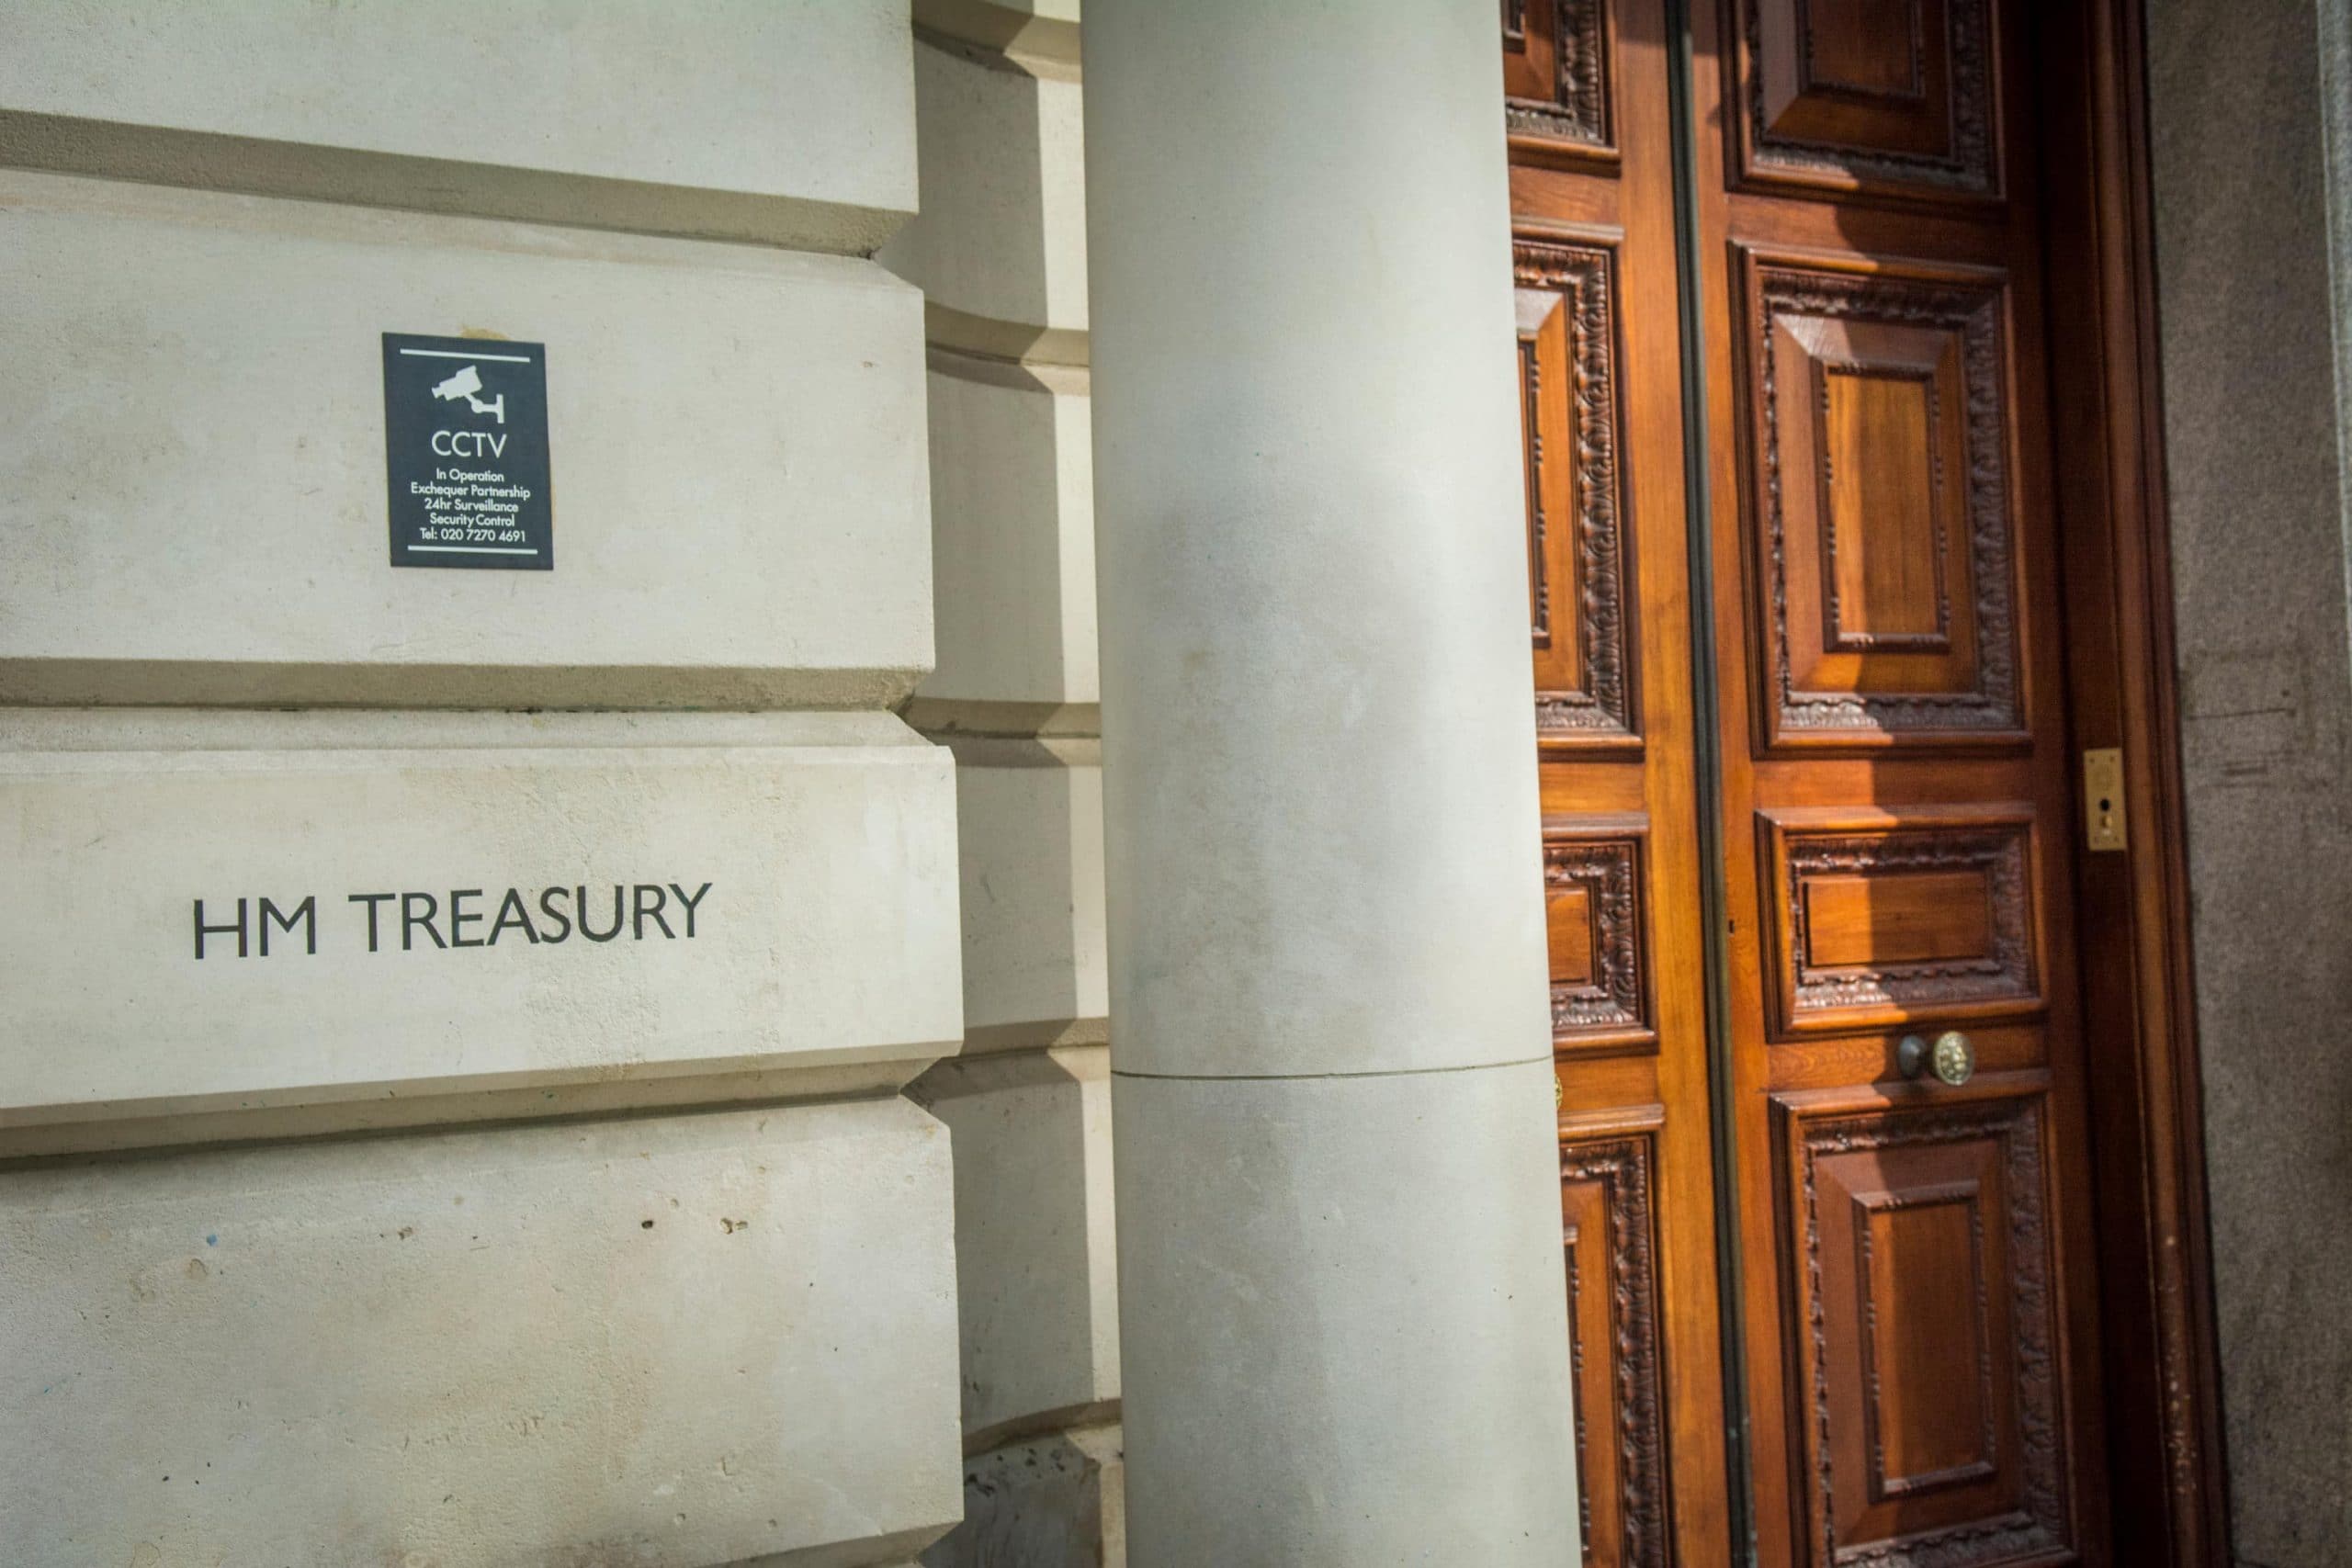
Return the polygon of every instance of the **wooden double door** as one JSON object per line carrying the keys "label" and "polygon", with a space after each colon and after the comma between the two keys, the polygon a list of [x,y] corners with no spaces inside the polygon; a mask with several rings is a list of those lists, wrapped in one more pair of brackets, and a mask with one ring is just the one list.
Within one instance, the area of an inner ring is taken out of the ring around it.
{"label": "wooden double door", "polygon": [[1586,1561],[1594,1564],[1979,1565],[2108,1561],[2097,1303],[2071,874],[2078,836],[2064,678],[2034,73],[2022,6],[1978,0],[1503,0],[1541,794]]}

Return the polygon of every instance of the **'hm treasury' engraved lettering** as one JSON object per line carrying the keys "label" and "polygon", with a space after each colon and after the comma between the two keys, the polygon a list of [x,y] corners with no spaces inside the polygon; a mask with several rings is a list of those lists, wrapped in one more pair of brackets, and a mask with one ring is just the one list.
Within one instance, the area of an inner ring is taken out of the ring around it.
{"label": "'hm treasury' engraved lettering", "polygon": [[[684,882],[553,885],[535,889],[516,886],[352,893],[343,900],[350,914],[344,926],[328,926],[330,944],[369,953],[563,945],[576,935],[590,943],[695,940],[714,883],[705,879],[690,890]],[[222,957],[270,957],[273,933],[300,941],[304,955],[317,955],[322,940],[317,895],[280,902],[268,895],[192,902],[194,959]]]}

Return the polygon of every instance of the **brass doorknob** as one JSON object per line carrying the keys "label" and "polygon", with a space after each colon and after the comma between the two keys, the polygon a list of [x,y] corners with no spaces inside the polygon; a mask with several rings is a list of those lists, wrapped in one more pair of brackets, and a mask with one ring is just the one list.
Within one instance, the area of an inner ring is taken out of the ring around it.
{"label": "brass doorknob", "polygon": [[1897,1065],[1905,1078],[1915,1078],[1930,1070],[1936,1078],[1948,1086],[1959,1087],[1970,1081],[1976,1065],[1973,1047],[1966,1035],[1959,1031],[1949,1031],[1938,1035],[1931,1044],[1920,1035],[1906,1035],[1898,1043]]}

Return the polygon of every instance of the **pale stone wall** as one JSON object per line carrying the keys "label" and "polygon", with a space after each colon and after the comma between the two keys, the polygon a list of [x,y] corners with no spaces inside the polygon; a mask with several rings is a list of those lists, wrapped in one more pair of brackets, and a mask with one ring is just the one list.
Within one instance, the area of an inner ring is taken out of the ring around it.
{"label": "pale stone wall", "polygon": [[956,1137],[967,1521],[923,1559],[933,1568],[1072,1568],[1125,1562],[1114,1245],[1112,1226],[1102,818],[1080,97],[1075,0],[918,0],[914,7],[922,212],[880,254],[926,294],[938,661],[905,714],[956,753],[962,866],[966,1053],[927,1073],[913,1090]]}
{"label": "pale stone wall", "polygon": [[[31,1563],[907,1564],[960,1516],[955,1186],[948,1128],[896,1092],[964,1040],[955,761],[894,714],[934,662],[923,298],[868,257],[915,209],[915,46],[904,0],[566,0],[28,4],[0,21],[0,851],[8,959],[0,1002],[0,1558]],[[555,570],[398,570],[388,564],[380,333],[506,338],[546,344]]]}
{"label": "pale stone wall", "polygon": [[2346,648],[2346,465],[2352,412],[2339,403],[2333,336],[2352,336],[2352,316],[2330,292],[2352,194],[2328,179],[2325,90],[2341,115],[2347,28],[2342,0],[2170,0],[2149,6],[2151,137],[2199,1023],[2204,1080],[2215,1281],[2235,1560],[2245,1568],[2330,1568],[2352,1560],[2352,1162],[2346,1157],[2352,1068],[2341,1026],[2352,1007],[2352,654]]}
{"label": "pale stone wall", "polygon": [[[0,412],[21,456],[12,471],[10,553],[0,563],[0,701],[478,704],[888,706],[929,664],[928,535],[910,525],[925,512],[919,298],[870,262],[734,245],[459,220],[3,171],[16,374],[0,382]],[[382,553],[352,548],[385,508],[379,333],[402,322],[452,336],[469,327],[548,344],[560,569],[546,592],[518,592],[509,573],[386,570]],[[116,457],[106,484],[93,486],[88,464],[100,452]]]}

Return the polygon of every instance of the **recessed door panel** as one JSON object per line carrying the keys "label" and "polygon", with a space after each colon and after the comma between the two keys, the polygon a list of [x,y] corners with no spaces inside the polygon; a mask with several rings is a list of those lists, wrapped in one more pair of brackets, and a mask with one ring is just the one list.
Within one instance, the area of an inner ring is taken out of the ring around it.
{"label": "recessed door panel", "polygon": [[1753,327],[1741,393],[1752,421],[1755,457],[1751,494],[1766,741],[1773,749],[2018,743],[2026,730],[2015,612],[2015,528],[2002,282],[1996,276],[1838,258],[1796,258],[1747,249],[1741,271]]}
{"label": "recessed door panel", "polygon": [[1813,1561],[1972,1565],[2048,1560],[2073,1548],[2059,1383],[2042,1106],[2036,1093],[1938,1104],[1932,1098],[1844,1097],[1779,1105],[1786,1160],[1781,1245],[1786,1289],[1810,1332],[1799,1339],[1799,1398],[1791,1402],[1792,1449],[1802,1453]]}
{"label": "recessed door panel", "polygon": [[1995,20],[1988,0],[1738,0],[1741,148],[1747,176],[1757,183],[1905,195],[1917,198],[1979,198],[2000,192],[2000,128],[1994,62]]}
{"label": "recessed door panel", "polygon": [[1538,739],[1545,748],[1623,747],[1635,742],[1634,661],[1626,616],[1631,565],[1623,494],[1613,243],[1522,237],[1514,244],[1530,570],[1530,612],[1536,675]]}
{"label": "recessed door panel", "polygon": [[1791,807],[1764,811],[1758,819],[1771,923],[1771,997],[1776,1036],[1927,1025],[2034,1013],[2042,1007],[2031,805],[1997,804],[1926,808]]}
{"label": "recessed door panel", "polygon": [[1645,826],[1638,818],[1551,818],[1544,824],[1544,865],[1555,1053],[1589,1055],[1655,1049],[1657,1038],[1650,1002]]}
{"label": "recessed door panel", "polygon": [[1668,1529],[1666,1446],[1657,1269],[1653,1238],[1654,1139],[1646,1133],[1566,1140],[1560,1148],[1564,1249],[1568,1292],[1584,1562],[1646,1568],[1672,1562]]}
{"label": "recessed door panel", "polygon": [[1515,144],[1588,154],[1613,152],[1611,105],[1610,5],[1606,0],[1502,0],[1504,72],[1507,119]]}

